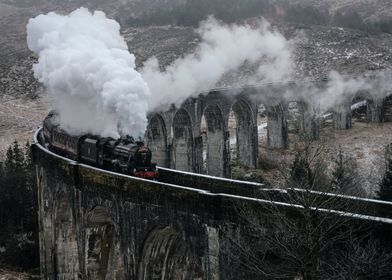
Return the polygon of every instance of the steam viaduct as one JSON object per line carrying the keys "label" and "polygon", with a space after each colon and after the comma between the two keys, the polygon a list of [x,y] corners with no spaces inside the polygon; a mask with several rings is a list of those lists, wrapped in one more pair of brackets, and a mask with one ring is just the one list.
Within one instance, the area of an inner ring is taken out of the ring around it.
{"label": "steam viaduct", "polygon": [[[234,228],[240,235],[244,229],[235,207],[241,204],[258,210],[260,205],[276,207],[294,216],[299,206],[285,203],[285,196],[288,191],[269,190],[258,184],[189,173],[161,167],[159,182],[145,180],[96,168],[73,161],[50,152],[39,142],[38,131],[34,138],[33,155],[37,170],[39,212],[41,279],[240,279],[237,270],[239,264],[231,261],[227,254],[227,228]],[[272,148],[285,148],[288,144],[287,137],[289,126],[287,111],[288,104],[280,102],[273,88],[261,98],[258,89],[250,88],[236,95],[219,91],[185,102],[181,108],[150,116],[150,122],[146,137],[160,165],[178,169],[196,171],[217,175],[230,176],[228,122],[231,109],[235,113],[237,124],[237,138],[238,160],[245,165],[255,166],[257,162],[257,117],[259,105],[263,103],[267,109],[268,127],[268,145]],[[392,203],[341,197],[339,199],[370,205],[369,212],[348,213],[341,209],[328,208],[316,210],[324,213],[332,211],[338,215],[360,221],[364,220],[390,227],[392,223]],[[313,137],[318,137],[319,122],[312,115],[312,111],[305,102],[300,101],[301,122],[300,129]],[[351,112],[348,108],[335,114],[335,125],[342,129],[348,127]],[[207,167],[202,166],[203,136],[201,126],[204,115],[207,129]],[[372,118],[377,109],[368,102],[368,115]],[[383,218],[375,217],[381,208],[383,212]],[[264,199],[271,194],[275,197],[273,201]],[[266,224],[271,217],[263,213]],[[326,194],[311,193],[318,196]],[[381,121],[375,117],[372,121]],[[301,190],[289,190],[296,193]]]}
{"label": "steam viaduct", "polygon": [[[310,85],[293,83],[285,86],[273,85],[235,89],[226,89],[213,91],[199,97],[187,99],[180,108],[173,108],[165,112],[156,113],[149,115],[149,124],[145,138],[148,145],[153,151],[154,159],[161,166],[168,167],[179,170],[189,171],[217,176],[230,177],[231,173],[230,144],[231,139],[236,139],[236,159],[239,165],[257,167],[259,134],[262,129],[258,123],[260,116],[260,108],[264,108],[262,114],[267,123],[266,143],[267,149],[284,149],[288,147],[288,133],[292,131],[313,138],[318,138],[320,126],[324,121],[317,109],[306,100],[298,98],[300,92],[305,90]],[[338,129],[351,129],[352,112],[351,107],[352,103],[360,101],[366,101],[365,111],[362,117],[371,122],[382,122],[386,120],[392,120],[391,114],[384,109],[389,100],[375,99],[368,93],[361,93],[347,97],[335,106],[332,114],[333,126]],[[325,81],[311,83],[311,86],[322,88],[326,85]],[[235,118],[236,127],[232,136],[230,134],[230,126]],[[317,95],[313,99],[317,104]]]}

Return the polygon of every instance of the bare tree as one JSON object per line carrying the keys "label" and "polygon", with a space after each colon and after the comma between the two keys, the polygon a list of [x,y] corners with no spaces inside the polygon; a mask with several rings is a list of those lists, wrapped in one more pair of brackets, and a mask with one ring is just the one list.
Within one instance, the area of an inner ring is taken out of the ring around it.
{"label": "bare tree", "polygon": [[[232,262],[238,264],[242,278],[253,279],[300,279],[304,280],[325,279],[388,279],[383,277],[392,277],[391,254],[384,252],[369,233],[370,224],[354,219],[353,213],[358,212],[355,205],[347,205],[347,201],[338,196],[321,194],[332,190],[331,181],[325,173],[325,167],[323,160],[326,151],[322,145],[316,145],[311,141],[304,141],[296,156],[292,168],[287,177],[287,189],[282,191],[285,198],[285,202],[274,203],[275,197],[258,201],[254,200],[235,206],[242,225],[226,231],[227,242],[225,246],[228,255],[232,257]],[[372,261],[378,264],[377,268],[370,265],[365,266],[366,261]],[[314,190],[321,191],[320,195],[314,195]],[[378,278],[368,278],[369,275],[377,275]],[[340,212],[330,210],[337,208]],[[384,268],[380,273],[378,267]],[[365,267],[367,271],[359,271]]]}

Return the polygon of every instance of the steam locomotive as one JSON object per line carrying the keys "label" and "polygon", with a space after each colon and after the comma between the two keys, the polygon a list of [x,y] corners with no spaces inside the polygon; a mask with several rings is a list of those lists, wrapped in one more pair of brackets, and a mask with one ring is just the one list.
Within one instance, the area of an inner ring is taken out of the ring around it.
{"label": "steam locomotive", "polygon": [[155,180],[159,177],[156,167],[156,163],[151,162],[152,152],[140,141],[136,141],[131,137],[124,138],[116,140],[109,137],[104,138],[99,136],[89,135],[73,136],[67,133],[58,126],[54,121],[57,114],[55,111],[51,111],[43,122],[43,135],[46,145],[51,151],[77,161],[97,167],[138,177]]}

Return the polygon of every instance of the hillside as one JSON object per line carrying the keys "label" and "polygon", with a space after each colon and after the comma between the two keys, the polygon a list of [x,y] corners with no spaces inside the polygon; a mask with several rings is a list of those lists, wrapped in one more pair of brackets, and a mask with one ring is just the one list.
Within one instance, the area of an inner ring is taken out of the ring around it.
{"label": "hillside", "polygon": [[[127,20],[130,16],[139,17],[151,10],[156,10],[160,1],[143,1],[143,5],[136,1],[94,1],[92,5],[87,1],[27,1],[0,0],[0,96],[25,96],[34,97],[39,94],[42,90],[32,75],[31,66],[36,60],[27,48],[25,27],[29,18],[51,11],[66,13],[82,5],[86,6],[92,9],[99,8],[120,22],[131,52],[135,53],[139,67],[151,55],[156,55],[164,66],[183,54],[191,51],[199,40],[192,26],[177,26],[173,25],[137,27],[131,26]],[[287,37],[298,37],[295,57],[296,72],[293,79],[305,77],[318,78],[324,76],[332,69],[345,73],[361,73],[366,70],[371,70],[390,67],[391,61],[391,49],[392,35],[387,33],[372,34],[365,31],[338,26],[319,24],[304,24],[297,20],[293,22],[292,18],[282,18],[278,13],[273,16],[269,14],[264,15]],[[340,11],[351,7],[359,13],[366,13],[366,19],[377,17],[382,11],[386,17],[392,8],[387,8],[385,3],[390,1],[325,1],[305,0],[310,4],[336,11]],[[234,73],[227,81],[223,81],[223,85],[246,83],[246,72],[252,70],[244,68],[243,73]],[[178,0],[166,2],[159,4],[167,9],[185,1]],[[365,4],[358,5],[363,2],[369,4],[373,9],[368,8]]]}
{"label": "hillside", "polygon": [[354,11],[358,13],[365,19],[363,20],[372,22],[387,19],[392,19],[392,6],[390,0],[295,0],[290,2],[294,3],[292,4],[307,5],[312,6],[318,8],[325,9],[329,10],[331,14],[351,12]]}

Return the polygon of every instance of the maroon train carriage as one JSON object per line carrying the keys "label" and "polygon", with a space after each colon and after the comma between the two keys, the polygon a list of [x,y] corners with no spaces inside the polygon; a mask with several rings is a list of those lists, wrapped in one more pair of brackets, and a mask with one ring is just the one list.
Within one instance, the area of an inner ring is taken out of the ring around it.
{"label": "maroon train carriage", "polygon": [[156,163],[151,163],[152,154],[150,149],[144,146],[143,142],[137,141],[130,137],[123,139],[104,138],[97,136],[86,135],[78,136],[71,136],[54,123],[56,112],[51,111],[45,119],[43,123],[43,133],[48,148],[53,151],[68,158],[101,168],[130,175],[147,179],[158,180],[158,173],[156,167]]}
{"label": "maroon train carriage", "polygon": [[64,131],[60,129],[58,125],[56,125],[53,121],[57,114],[52,110],[44,120],[43,125],[43,132],[45,140],[49,149],[61,155],[69,158],[75,160],[79,160],[79,142],[83,136],[73,136],[68,134]]}

